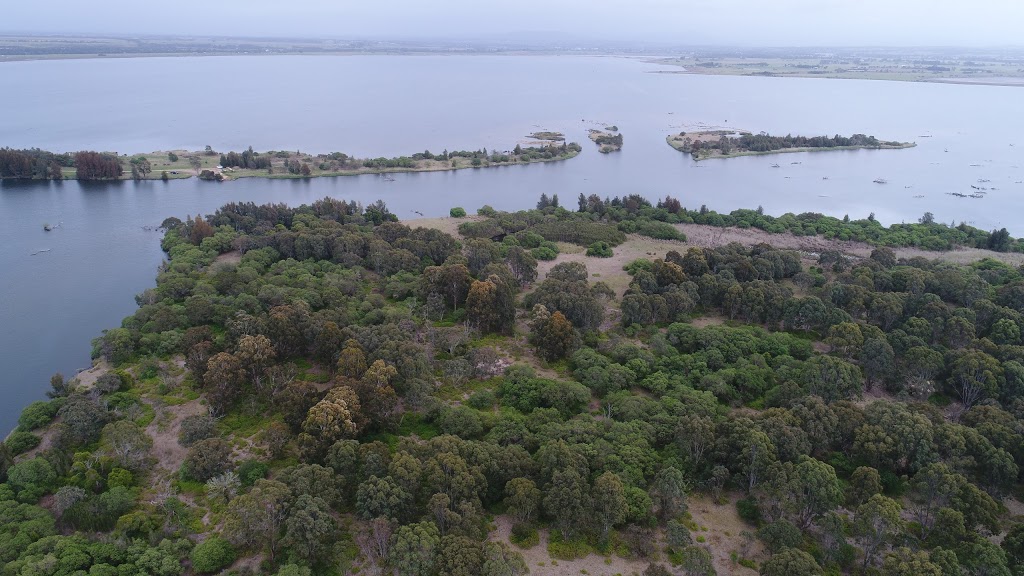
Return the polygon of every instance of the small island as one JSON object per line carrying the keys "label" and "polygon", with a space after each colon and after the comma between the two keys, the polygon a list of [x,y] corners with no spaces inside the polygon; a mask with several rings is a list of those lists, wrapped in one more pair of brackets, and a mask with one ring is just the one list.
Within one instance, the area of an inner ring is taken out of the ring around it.
{"label": "small island", "polygon": [[763,132],[756,134],[744,131],[720,130],[686,132],[670,135],[666,138],[669,145],[682,152],[690,154],[696,161],[712,158],[731,158],[741,156],[831,150],[876,149],[899,149],[913,147],[917,144],[892,141],[882,141],[873,136],[855,134],[849,137],[837,136],[773,136]]}
{"label": "small island", "polygon": [[219,181],[250,177],[281,178],[301,178],[406,172],[440,171],[565,160],[575,157],[583,149],[577,142],[566,143],[559,133],[543,133],[560,139],[550,138],[543,141],[518,144],[511,150],[461,150],[433,153],[428,150],[406,156],[367,158],[357,158],[340,152],[315,154],[298,151],[279,151],[257,152],[250,147],[242,152],[218,152],[208,145],[204,151],[177,150],[128,155],[120,155],[114,152],[92,152],[58,153],[37,149],[18,150],[0,147],[0,179],[105,180],[166,180],[196,177],[204,180]]}
{"label": "small island", "polygon": [[599,146],[599,151],[606,154],[612,152],[621,150],[623,143],[623,138],[622,134],[618,132],[617,126],[609,126],[603,130],[589,129],[589,137],[593,142]]}
{"label": "small island", "polygon": [[564,141],[565,137],[563,133],[555,131],[536,131],[528,135],[528,137],[534,140],[558,142]]}

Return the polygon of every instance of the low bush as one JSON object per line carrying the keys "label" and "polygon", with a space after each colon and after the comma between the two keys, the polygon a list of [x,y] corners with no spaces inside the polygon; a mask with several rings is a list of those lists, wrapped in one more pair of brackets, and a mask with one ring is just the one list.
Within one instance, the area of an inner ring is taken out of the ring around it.
{"label": "low bush", "polygon": [[539,535],[535,526],[529,523],[521,523],[513,525],[509,538],[511,542],[524,549],[533,547],[539,543]]}
{"label": "low bush", "polygon": [[190,555],[193,568],[197,573],[214,573],[232,564],[236,557],[235,550],[228,541],[216,536],[206,540],[195,547]]}
{"label": "low bush", "polygon": [[10,434],[4,443],[13,456],[22,454],[34,448],[40,444],[41,438],[29,432],[18,430]]}
{"label": "low bush", "polygon": [[612,248],[609,246],[607,242],[599,241],[589,246],[586,252],[586,256],[608,258],[613,256]]}

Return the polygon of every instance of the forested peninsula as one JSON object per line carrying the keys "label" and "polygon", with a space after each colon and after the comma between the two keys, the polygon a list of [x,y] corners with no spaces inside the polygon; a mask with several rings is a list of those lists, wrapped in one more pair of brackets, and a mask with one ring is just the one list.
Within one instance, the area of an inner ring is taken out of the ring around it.
{"label": "forested peninsula", "polygon": [[772,136],[763,132],[756,134],[748,132],[725,130],[714,130],[710,131],[684,132],[667,136],[666,141],[675,149],[691,155],[695,161],[711,158],[731,158],[740,156],[832,150],[875,149],[900,149],[913,147],[917,144],[892,141],[882,141],[872,136],[857,134],[847,137],[838,135],[809,137],[801,136]]}
{"label": "forested peninsula", "polygon": [[[3,575],[316,575],[491,576],[589,574],[809,576],[823,574],[1013,574],[1024,568],[1024,526],[1019,517],[1024,452],[1024,270],[988,257],[966,264],[902,257],[890,247],[916,237],[987,243],[996,234],[927,221],[897,229],[810,214],[772,218],[753,210],[723,215],[664,199],[579,197],[574,207],[544,194],[534,209],[507,214],[484,206],[473,216],[401,224],[382,201],[365,206],[328,198],[300,207],[232,203],[209,215],[163,221],[165,262],[154,287],[137,296],[138,311],[93,341],[94,368],[69,379],[55,373],[47,400],[30,404],[0,448],[0,563]],[[696,244],[686,232],[745,223],[777,232],[775,238],[879,229],[871,256],[857,257],[836,249],[813,254],[760,242]]]}
{"label": "forested peninsula", "polygon": [[154,180],[165,180],[195,177],[218,181],[249,177],[294,178],[450,170],[566,160],[575,157],[583,148],[576,142],[566,143],[542,140],[525,146],[518,144],[510,151],[489,151],[485,148],[472,151],[461,150],[432,153],[428,150],[407,156],[356,159],[344,153],[314,154],[286,151],[255,152],[251,147],[241,152],[218,152],[207,146],[205,150],[192,152],[183,150],[129,155],[88,151],[72,153],[56,153],[38,149],[0,149],[0,179]]}

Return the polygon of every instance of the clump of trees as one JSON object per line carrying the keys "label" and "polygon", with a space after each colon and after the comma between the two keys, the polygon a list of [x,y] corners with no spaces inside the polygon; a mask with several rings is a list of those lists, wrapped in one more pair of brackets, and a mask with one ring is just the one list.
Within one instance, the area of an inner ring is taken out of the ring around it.
{"label": "clump of trees", "polygon": [[267,169],[271,167],[272,159],[269,154],[262,154],[254,152],[251,146],[241,153],[231,152],[220,155],[220,165],[226,167],[236,167],[248,169]]}
{"label": "clump of trees", "polygon": [[76,170],[76,178],[80,180],[90,180],[119,179],[123,174],[124,168],[118,156],[88,151],[74,153],[74,166]]}
{"label": "clump of trees", "polygon": [[598,241],[613,247],[625,242],[627,233],[635,233],[655,238],[685,241],[686,236],[670,224],[680,221],[676,215],[661,207],[656,208],[648,201],[637,195],[620,198],[601,200],[596,195],[589,198],[582,195],[579,200],[580,210],[571,212],[562,207],[557,195],[542,194],[535,210],[512,213],[487,211],[488,219],[460,224],[459,231],[462,236],[503,240],[511,235],[522,246],[536,250],[545,241],[551,243],[548,247],[550,253],[535,251],[534,256],[541,259],[553,259],[558,253],[554,242],[568,242],[587,248]]}
{"label": "clump of trees", "polygon": [[0,178],[27,179],[52,179],[59,180],[63,178],[62,168],[74,166],[73,156],[69,154],[59,154],[37,149],[17,150],[5,147],[0,149]]}

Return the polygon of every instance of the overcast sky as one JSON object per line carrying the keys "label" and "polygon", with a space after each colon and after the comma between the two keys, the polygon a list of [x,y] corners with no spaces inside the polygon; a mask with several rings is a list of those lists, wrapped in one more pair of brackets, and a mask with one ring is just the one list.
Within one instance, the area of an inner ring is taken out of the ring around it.
{"label": "overcast sky", "polygon": [[0,32],[156,34],[193,34],[226,36],[359,37],[466,39],[543,32],[581,38],[670,42],[674,44],[757,45],[897,45],[990,46],[1023,44],[1024,1],[1018,0],[423,0],[172,0],[161,2],[140,2],[136,0],[39,0],[32,2],[5,2]]}

